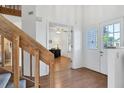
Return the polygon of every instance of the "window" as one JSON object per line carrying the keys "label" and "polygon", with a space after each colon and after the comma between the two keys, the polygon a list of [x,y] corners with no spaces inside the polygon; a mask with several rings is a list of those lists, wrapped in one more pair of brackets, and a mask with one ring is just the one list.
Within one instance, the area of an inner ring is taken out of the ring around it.
{"label": "window", "polygon": [[113,47],[121,46],[120,45],[120,23],[116,23],[114,24],[106,25],[104,28],[104,35],[103,39],[104,43],[104,48]]}
{"label": "window", "polygon": [[87,34],[87,38],[88,42],[87,41],[88,45],[87,43],[88,46],[88,49],[97,49],[97,29],[93,28],[94,29],[90,29]]}

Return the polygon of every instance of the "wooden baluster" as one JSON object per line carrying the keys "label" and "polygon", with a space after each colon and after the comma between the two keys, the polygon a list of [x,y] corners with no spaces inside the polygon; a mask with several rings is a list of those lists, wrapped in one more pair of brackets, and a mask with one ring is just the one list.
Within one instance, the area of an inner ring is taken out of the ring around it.
{"label": "wooden baluster", "polygon": [[30,53],[30,75],[32,78],[32,55]]}
{"label": "wooden baluster", "polygon": [[10,9],[12,9],[14,8],[10,5],[6,6]]}
{"label": "wooden baluster", "polygon": [[16,9],[19,10],[19,5],[16,5]]}
{"label": "wooden baluster", "polygon": [[16,10],[16,5],[12,5],[13,8],[12,9]]}
{"label": "wooden baluster", "polygon": [[19,6],[19,10],[21,10],[22,6],[20,4]]}
{"label": "wooden baluster", "polygon": [[4,68],[5,64],[5,49],[4,42],[4,38],[5,37],[1,36],[1,48],[2,60],[2,65]]}
{"label": "wooden baluster", "polygon": [[2,7],[6,7],[6,5],[2,5]]}
{"label": "wooden baluster", "polygon": [[12,46],[12,57],[13,67],[12,65],[13,69],[13,73],[14,75],[13,74],[14,80],[13,78],[14,83],[14,87],[18,88],[19,86],[20,75],[19,66],[19,36],[15,36],[13,39]]}
{"label": "wooden baluster", "polygon": [[50,84],[50,88],[54,88],[54,73],[55,75],[54,68],[54,63],[55,62],[51,61],[49,67],[49,76]]}
{"label": "wooden baluster", "polygon": [[7,5],[5,5],[5,8],[7,8]]}
{"label": "wooden baluster", "polygon": [[40,78],[40,67],[39,54],[39,50],[35,50],[35,88],[39,88]]}
{"label": "wooden baluster", "polygon": [[24,51],[25,50],[21,49],[22,61],[22,77],[24,74]]}

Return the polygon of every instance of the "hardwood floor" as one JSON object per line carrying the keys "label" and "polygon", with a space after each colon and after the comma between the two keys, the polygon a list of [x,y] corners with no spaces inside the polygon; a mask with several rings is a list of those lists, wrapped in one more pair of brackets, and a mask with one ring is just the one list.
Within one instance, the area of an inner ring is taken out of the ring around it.
{"label": "hardwood floor", "polygon": [[62,56],[60,57],[55,59],[55,70],[56,72],[59,71],[67,70],[71,68],[71,59],[67,57]]}
{"label": "hardwood floor", "polygon": [[[70,66],[71,68],[71,63],[69,58],[63,57],[58,58],[56,59],[55,72],[55,82],[54,87],[57,88],[106,88],[107,86],[107,76],[96,72],[88,69],[86,68],[82,68],[74,70],[71,69]],[[41,84],[42,86],[40,87],[49,87],[48,84],[48,77],[42,77],[41,80]]]}
{"label": "hardwood floor", "polygon": [[[107,86],[107,76],[96,72],[88,69],[87,68],[83,68],[77,69],[75,70],[71,69],[71,63],[69,58],[63,56],[58,58],[57,58],[55,62],[55,80],[54,87],[57,88],[106,88]],[[44,76],[42,77],[41,78],[40,82],[41,84],[41,88],[49,88],[49,76]],[[10,70],[10,68],[8,67],[6,68]],[[30,86],[30,82],[29,85],[27,86]]]}

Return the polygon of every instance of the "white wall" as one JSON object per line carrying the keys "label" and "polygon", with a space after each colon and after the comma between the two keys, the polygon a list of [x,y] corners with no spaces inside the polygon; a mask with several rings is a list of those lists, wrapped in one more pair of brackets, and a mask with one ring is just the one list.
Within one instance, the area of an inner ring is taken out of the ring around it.
{"label": "white wall", "polygon": [[107,56],[108,70],[108,88],[124,88],[124,78],[123,80],[124,76],[124,72],[123,74],[124,70],[124,48],[121,48],[117,49],[108,49],[107,52]]}
{"label": "white wall", "polygon": [[87,55],[86,46],[86,31],[87,29],[92,27],[95,26],[99,29],[99,25],[105,22],[110,21],[114,19],[120,18],[120,17],[124,16],[124,11],[123,13],[124,9],[124,6],[110,5],[109,6],[105,5],[104,6],[100,5],[96,6],[98,5],[90,5],[88,6],[83,6],[83,10],[84,8],[83,13],[84,14],[83,21],[83,30],[84,28],[83,32],[84,30],[83,38],[84,42],[83,40],[84,49],[85,53],[84,51],[85,57],[84,56],[85,60],[85,67],[87,64],[87,59],[89,58],[88,56],[90,55]]}
{"label": "white wall", "polygon": [[46,18],[50,21],[59,23],[64,24],[74,24],[75,16],[75,6],[63,6],[59,5],[61,6],[47,5],[39,5],[41,6],[36,6],[37,12],[36,11],[38,17],[39,16],[43,16],[41,17]]}
{"label": "white wall", "polygon": [[75,31],[73,33],[73,46],[72,53],[73,51],[72,59],[73,63],[72,61],[72,68],[75,69],[79,68],[84,67],[84,62],[83,58],[84,60],[83,54],[82,47],[83,49],[82,44],[83,43],[82,36],[82,32],[78,29],[74,29]]}
{"label": "white wall", "polygon": [[[36,13],[37,17],[42,17],[43,19],[47,19],[47,24],[49,24],[49,22],[58,23],[68,25],[73,27],[75,29],[71,29],[75,32],[76,32],[78,28],[78,31],[82,32],[82,29],[83,25],[82,27],[83,19],[82,21],[83,17],[82,19],[83,14],[82,11],[83,13],[82,9],[83,10],[82,6],[78,6],[66,5],[68,6],[64,5],[60,5],[56,6],[52,5],[49,6],[45,5],[41,6],[43,5],[39,6],[36,6]],[[73,59],[74,64],[80,64],[74,68],[78,68],[83,66],[84,65],[80,65],[84,62],[81,60],[77,60],[81,58],[83,59],[83,55],[82,51],[83,53],[82,49],[84,48],[80,48],[80,50],[77,51],[76,48],[74,51],[73,49],[73,54],[78,54],[79,51],[82,53],[78,56],[78,58],[74,56],[73,55],[74,59],[74,61]],[[78,46],[82,47],[83,42],[81,42],[79,41],[82,41],[83,37],[82,39],[83,36],[80,36],[82,37],[78,39],[78,41],[81,43],[78,43]],[[74,44],[73,47],[77,47],[76,43],[72,43]],[[78,37],[76,39],[76,37],[74,38],[76,41]],[[83,35],[81,32],[80,35]]]}
{"label": "white wall", "polygon": [[[36,40],[42,45],[46,48],[47,48],[47,32],[44,30],[46,30],[46,26],[45,23],[46,25],[46,20],[44,19],[41,20],[43,21],[38,20],[40,21],[36,20]],[[41,62],[40,61],[41,67],[41,71],[40,69],[41,75],[45,75],[49,73],[49,68],[45,63]]]}
{"label": "white wall", "polygon": [[87,27],[88,25],[92,25],[102,23],[102,22],[110,20],[116,18],[123,16],[124,14],[123,9],[124,11],[124,6],[110,5],[106,6],[108,5],[101,6],[103,5],[91,5],[87,6],[83,6],[84,8],[84,18],[83,16],[84,20],[84,26]]}
{"label": "white wall", "polygon": [[[36,13],[35,6],[30,6],[32,5],[28,6],[30,5],[25,5],[23,6],[22,7],[22,28],[24,31],[25,32],[33,38],[35,39],[36,37],[36,25],[35,20],[36,22]],[[33,14],[28,14],[31,12],[33,12]]]}
{"label": "white wall", "polygon": [[75,25],[81,28],[82,28],[83,18],[83,7],[78,5],[79,6],[73,5],[38,5],[40,6],[36,6],[36,13],[37,17],[41,17],[45,18],[51,22],[59,23],[69,25]]}
{"label": "white wall", "polygon": [[3,16],[13,23],[20,28],[22,28],[22,26],[21,17],[13,16],[2,14]]}

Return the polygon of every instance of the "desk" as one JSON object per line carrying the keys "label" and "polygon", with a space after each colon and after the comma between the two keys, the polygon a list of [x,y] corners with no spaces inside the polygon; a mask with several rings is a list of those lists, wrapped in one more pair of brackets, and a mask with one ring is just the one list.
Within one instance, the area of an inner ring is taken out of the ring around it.
{"label": "desk", "polygon": [[55,59],[56,58],[61,56],[61,50],[59,49],[52,49],[48,50],[51,51],[54,55]]}

